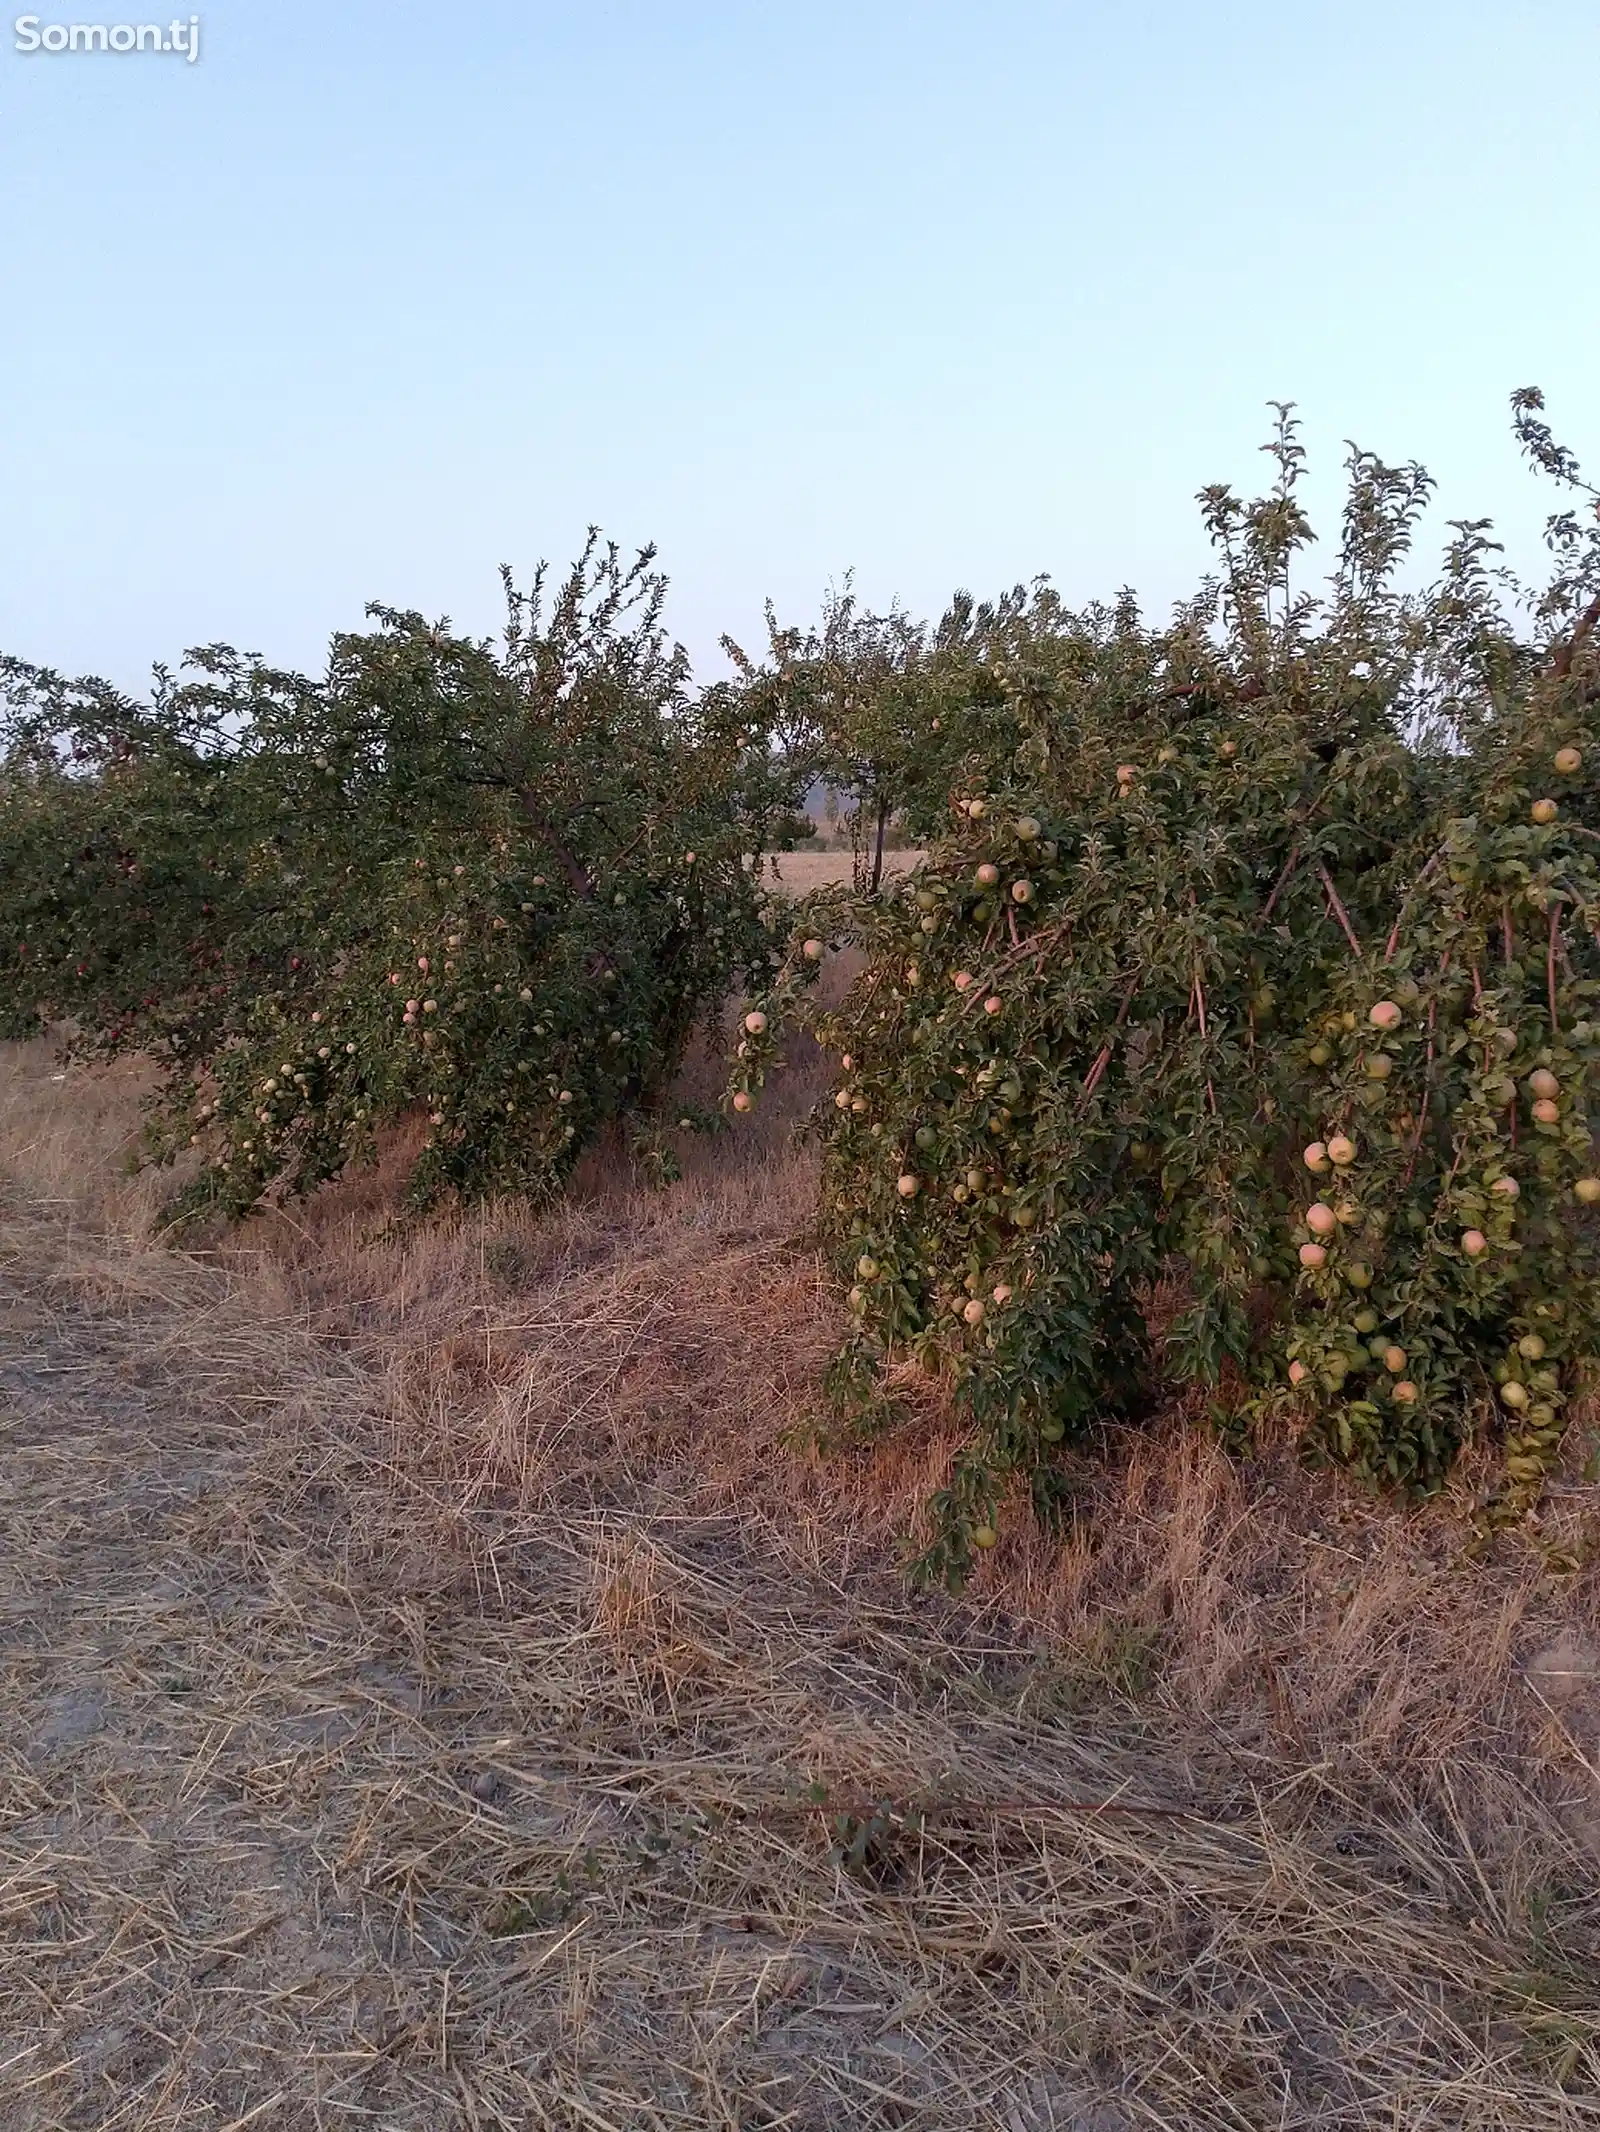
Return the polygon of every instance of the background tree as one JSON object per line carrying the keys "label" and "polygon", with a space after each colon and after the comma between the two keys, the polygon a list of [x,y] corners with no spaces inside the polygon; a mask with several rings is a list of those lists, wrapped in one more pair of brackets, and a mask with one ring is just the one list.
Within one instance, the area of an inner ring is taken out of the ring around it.
{"label": "background tree", "polygon": [[148,702],[8,660],[0,778],[0,1021],[13,1036],[68,1017],[71,1058],[144,1051],[163,1069],[148,1121],[146,1155],[190,1169],[169,1210],[179,1224],[213,1210],[234,1217],[372,1156],[379,1128],[421,1110],[430,1128],[410,1178],[408,1203],[559,1190],[582,1149],[613,1121],[645,1112],[673,1077],[695,1016],[764,965],[769,946],[749,865],[786,813],[790,794],[738,691],[691,692],[686,660],[660,626],[665,586],[647,549],[631,563],[595,538],[552,595],[542,572],[526,595],[506,580],[509,621],[501,644],[468,640],[415,614],[374,607],[370,631],[336,636],[321,680],[280,672],[220,646],[190,654],[182,681],[163,671]]}

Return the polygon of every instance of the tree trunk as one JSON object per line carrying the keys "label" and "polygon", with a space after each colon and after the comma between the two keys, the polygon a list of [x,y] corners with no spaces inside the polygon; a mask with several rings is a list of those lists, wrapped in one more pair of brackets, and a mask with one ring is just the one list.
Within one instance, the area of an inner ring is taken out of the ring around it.
{"label": "tree trunk", "polygon": [[540,809],[532,792],[526,789],[518,789],[517,797],[524,815],[536,833],[552,852],[569,884],[581,899],[592,902],[595,895],[594,885],[586,870],[568,848]]}

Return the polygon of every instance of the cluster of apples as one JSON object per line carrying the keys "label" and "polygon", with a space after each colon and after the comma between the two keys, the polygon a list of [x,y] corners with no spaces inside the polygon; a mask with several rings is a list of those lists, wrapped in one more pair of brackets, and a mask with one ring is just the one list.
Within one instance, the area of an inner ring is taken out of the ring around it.
{"label": "cluster of apples", "polygon": [[[1533,801],[1530,807],[1530,817],[1537,826],[1548,826],[1557,821],[1560,811],[1559,804],[1553,797],[1541,796]],[[1554,769],[1563,776],[1575,775],[1582,766],[1582,754],[1575,746],[1567,745],[1557,750],[1553,758]]]}
{"label": "cluster of apples", "polygon": [[[1327,1263],[1329,1241],[1341,1228],[1361,1220],[1360,1210],[1351,1202],[1342,1200],[1332,1205],[1319,1198],[1306,1211],[1304,1219],[1312,1237],[1298,1251],[1301,1265],[1313,1272]],[[1369,1342],[1368,1352],[1394,1379],[1389,1396],[1399,1405],[1412,1405],[1420,1398],[1417,1384],[1405,1374],[1408,1359],[1404,1347],[1381,1335]],[[1334,1134],[1326,1141],[1314,1141],[1303,1150],[1304,1165],[1315,1174],[1346,1173],[1355,1165],[1358,1150],[1347,1135]],[[1371,1286],[1372,1273],[1366,1263],[1357,1261],[1344,1268],[1347,1284],[1359,1291]],[[1356,1321],[1358,1331],[1375,1333],[1378,1323],[1375,1311],[1360,1312]],[[1289,1366],[1290,1383],[1300,1385],[1310,1375],[1305,1363],[1295,1359]],[[1376,1026],[1394,1026],[1387,1018]]]}
{"label": "cluster of apples", "polygon": [[[1311,1237],[1299,1247],[1299,1262],[1307,1271],[1315,1272],[1327,1265],[1330,1242],[1342,1228],[1352,1226],[1362,1219],[1361,1211],[1352,1200],[1341,1199],[1332,1204],[1319,1198],[1306,1209],[1304,1220]],[[1303,1149],[1303,1165],[1316,1176],[1348,1173],[1357,1160],[1357,1146],[1346,1133],[1338,1132],[1311,1142]],[[1407,1360],[1404,1349],[1391,1341],[1375,1341],[1370,1351],[1395,1380],[1390,1396],[1401,1405],[1416,1403],[1418,1386],[1403,1374]],[[1391,1033],[1403,1022],[1404,1010],[1396,1000],[1382,999],[1369,1008],[1368,1020],[1373,1028],[1384,1034]],[[1371,1286],[1372,1270],[1364,1261],[1353,1261],[1343,1269],[1346,1283],[1359,1292]],[[1298,1386],[1310,1374],[1305,1364],[1297,1360],[1290,1364],[1290,1381]],[[1365,1312],[1376,1327],[1376,1315]]]}
{"label": "cluster of apples", "polygon": [[[759,1051],[770,1027],[769,1016],[763,1009],[753,1008],[743,1016],[742,1026],[744,1033],[736,1046],[736,1055],[742,1060],[751,1060],[753,1043]],[[818,937],[808,937],[801,945],[800,956],[810,975],[815,975],[827,953],[826,943]],[[735,1091],[731,1099],[733,1111],[746,1116],[755,1108],[756,1094],[755,1088],[743,1087]],[[839,1108],[865,1109],[865,1102],[857,1098],[853,1106],[849,1091],[841,1090],[836,1097]],[[758,1087],[762,1077],[758,1063],[754,1076]],[[850,1063],[848,1059],[843,1062],[847,1070]]]}

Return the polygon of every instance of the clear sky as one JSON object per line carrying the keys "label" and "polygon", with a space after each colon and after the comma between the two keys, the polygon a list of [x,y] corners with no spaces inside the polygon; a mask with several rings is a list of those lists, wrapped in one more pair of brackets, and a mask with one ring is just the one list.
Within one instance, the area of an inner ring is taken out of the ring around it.
{"label": "clear sky", "polygon": [[[591,520],[628,547],[655,540],[673,581],[672,625],[709,672],[720,631],[755,637],[765,596],[796,620],[851,566],[865,598],[936,611],[958,583],[982,594],[1045,571],[1075,600],[1131,584],[1162,610],[1205,566],[1193,492],[1217,478],[1254,491],[1269,397],[1297,400],[1326,497],[1347,437],[1438,474],[1445,515],[1494,515],[1526,553],[1544,507],[1508,436],[1509,390],[1544,385],[1558,429],[1600,464],[1600,11],[1594,0],[1098,1],[466,0],[200,0],[200,56],[18,53],[9,12],[0,39],[0,649],[130,682],[192,643],[221,640],[311,666],[370,597],[496,627],[499,564],[569,559]],[[40,22],[148,20],[129,0],[57,0]]]}

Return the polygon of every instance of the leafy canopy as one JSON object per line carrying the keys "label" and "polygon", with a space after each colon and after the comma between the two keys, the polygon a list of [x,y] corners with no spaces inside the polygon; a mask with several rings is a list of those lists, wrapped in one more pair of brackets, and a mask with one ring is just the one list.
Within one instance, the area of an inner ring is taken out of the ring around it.
{"label": "leafy canopy", "polygon": [[[1292,569],[1313,536],[1299,499],[1303,457],[1291,411],[1280,407],[1270,493],[1249,503],[1218,487],[1200,498],[1219,564],[1165,628],[1145,624],[1130,598],[1073,615],[1038,587],[938,666],[906,726],[952,725],[964,752],[948,776],[927,859],[873,897],[828,891],[799,910],[789,956],[733,1075],[747,1102],[773,1064],[785,1021],[808,1018],[839,1056],[839,1083],[823,1114],[822,1223],[855,1320],[834,1385],[862,1417],[888,1409],[888,1366],[910,1359],[951,1383],[972,1425],[921,1567],[960,1581],[1014,1480],[1051,1516],[1065,1488],[1057,1447],[1191,1384],[1224,1389],[1216,1413],[1238,1431],[1286,1416],[1310,1453],[1404,1488],[1436,1487],[1493,1392],[1505,1462],[1495,1516],[1526,1503],[1554,1455],[1600,1305],[1593,1108],[1600,1047],[1600,528],[1572,457],[1550,439],[1532,391],[1513,404],[1524,448],[1585,507],[1551,517],[1552,582],[1526,599],[1498,564],[1485,522],[1456,523],[1436,583],[1408,591],[1400,578],[1431,483],[1352,447],[1337,562],[1324,589],[1299,590]],[[824,945],[861,948],[867,965],[838,1012],[817,1013],[808,994]],[[1166,1282],[1184,1299],[1158,1347],[1150,1331],[1151,1295]]]}
{"label": "leafy canopy", "polygon": [[[412,1208],[511,1191],[544,1198],[560,1189],[582,1149],[611,1122],[646,1111],[671,1081],[696,1015],[763,967],[768,944],[748,863],[793,797],[745,704],[728,688],[692,693],[685,659],[660,626],[665,587],[648,550],[629,563],[594,538],[552,596],[542,572],[525,595],[506,577],[508,621],[501,644],[471,641],[415,614],[373,606],[370,630],[335,637],[323,678],[284,673],[218,645],[190,654],[182,679],[160,670],[150,700],[6,661],[0,793],[0,1026],[15,1036],[68,1017],[71,1057],[148,1053],[162,1070],[147,1130],[146,1156],[185,1167],[169,1213],[179,1225],[214,1211],[234,1218],[372,1157],[380,1128],[421,1111],[430,1128],[408,1180]],[[657,1135],[646,1146],[659,1170],[672,1161]]]}

